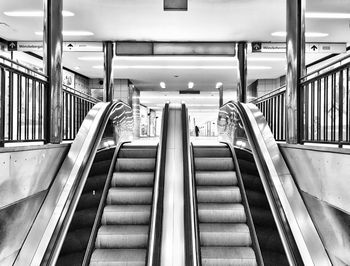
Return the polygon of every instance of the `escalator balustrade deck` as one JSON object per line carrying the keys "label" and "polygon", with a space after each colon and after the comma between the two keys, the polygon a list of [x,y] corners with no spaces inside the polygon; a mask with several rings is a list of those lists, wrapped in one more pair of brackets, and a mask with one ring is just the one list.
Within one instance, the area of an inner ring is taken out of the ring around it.
{"label": "escalator balustrade deck", "polygon": [[230,149],[227,146],[221,145],[219,146],[194,146],[195,181],[196,185],[200,245],[201,261],[203,266],[215,265],[219,266],[224,265],[257,265],[255,253],[252,247],[252,242],[244,208],[242,202],[240,190],[238,184],[233,160]]}
{"label": "escalator balustrade deck", "polygon": [[152,204],[153,186],[156,157],[156,146],[142,146],[124,145],[119,152],[113,176],[104,209],[100,225],[95,243],[95,248],[90,261],[90,265],[145,265],[146,261],[150,220]]}

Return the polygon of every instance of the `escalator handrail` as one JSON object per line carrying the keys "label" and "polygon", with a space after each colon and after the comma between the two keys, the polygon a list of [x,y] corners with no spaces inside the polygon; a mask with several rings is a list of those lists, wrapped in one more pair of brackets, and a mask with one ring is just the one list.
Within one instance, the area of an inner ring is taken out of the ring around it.
{"label": "escalator handrail", "polygon": [[110,186],[112,180],[115,167],[120,149],[124,143],[128,143],[126,142],[122,142],[117,145],[117,146],[114,152],[112,160],[109,169],[108,173],[103,190],[98,208],[92,229],[90,235],[87,247],[85,253],[83,261],[82,266],[87,266],[91,263],[90,262],[91,257],[94,250],[96,237],[98,233],[99,226],[100,226],[103,213]]}
{"label": "escalator handrail", "polygon": [[242,202],[245,210],[247,222],[249,229],[252,242],[252,243],[256,257],[257,265],[262,266],[264,266],[264,263],[261,251],[256,232],[251,213],[244,185],[243,180],[241,173],[240,168],[236,154],[234,148],[231,143],[225,142],[224,142],[229,148],[233,159],[236,171],[236,175],[238,184],[240,190]]}
{"label": "escalator handrail", "polygon": [[154,180],[153,196],[152,200],[151,217],[149,233],[148,247],[146,261],[146,266],[155,266],[160,265],[161,251],[162,228],[163,212],[164,188],[165,165],[166,161],[167,140],[168,134],[169,107],[169,103],[166,103],[163,110],[162,119],[160,139],[158,147],[156,164],[156,168]]}
{"label": "escalator handrail", "polygon": [[[27,237],[16,259],[14,265],[50,265],[50,261],[55,261],[58,256],[71,221],[97,150],[105,131],[107,124],[111,119],[114,123],[121,117],[120,113],[127,113],[124,108],[132,109],[122,101],[120,101],[106,103],[104,102],[98,103],[90,110],[85,118],[67,155],[54,181],[50,187],[47,195]],[[127,119],[123,119],[125,123],[130,123],[129,118],[132,120],[132,116],[128,115]]]}
{"label": "escalator handrail", "polygon": [[183,142],[184,174],[184,211],[185,238],[185,248],[186,252],[185,257],[185,265],[192,266],[201,266],[199,244],[199,227],[197,219],[196,199],[195,186],[194,171],[192,154],[192,148],[189,135],[188,110],[183,102],[182,107],[182,134]]}
{"label": "escalator handrail", "polygon": [[240,117],[246,132],[259,173],[267,197],[290,265],[332,265],[325,249],[304,203],[297,187],[278,147],[263,115],[255,105],[249,104],[236,103],[232,102],[226,103],[237,112]]}

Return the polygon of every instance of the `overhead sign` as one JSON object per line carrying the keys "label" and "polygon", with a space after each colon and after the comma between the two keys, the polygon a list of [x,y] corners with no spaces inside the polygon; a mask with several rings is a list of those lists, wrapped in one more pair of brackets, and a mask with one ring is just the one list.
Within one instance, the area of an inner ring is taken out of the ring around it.
{"label": "overhead sign", "polygon": [[[103,47],[101,42],[63,42],[63,51],[66,52],[74,51],[75,52],[101,52],[103,51]],[[8,43],[8,50],[11,51],[18,51],[35,52],[42,51],[43,49],[43,42],[41,41],[22,41],[16,42],[12,41]]]}
{"label": "overhead sign", "polygon": [[[306,43],[305,46],[305,52],[308,53],[345,53],[346,51],[346,43],[319,43],[315,42],[317,43]],[[286,43],[270,43],[256,42],[252,42],[251,44],[252,52],[255,53],[285,53],[286,51]]]}
{"label": "overhead sign", "polygon": [[17,41],[10,41],[12,42],[8,42],[8,51],[16,51],[17,49],[17,43],[18,45]]}

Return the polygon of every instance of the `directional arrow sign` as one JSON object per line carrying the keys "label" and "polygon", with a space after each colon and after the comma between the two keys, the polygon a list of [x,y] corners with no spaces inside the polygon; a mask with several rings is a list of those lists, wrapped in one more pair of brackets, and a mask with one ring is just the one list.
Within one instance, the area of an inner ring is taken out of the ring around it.
{"label": "directional arrow sign", "polygon": [[8,51],[17,51],[17,41],[10,41],[12,42],[8,42]]}
{"label": "directional arrow sign", "polygon": [[317,51],[318,49],[319,48],[315,45],[312,45],[310,49],[314,51]]}
{"label": "directional arrow sign", "polygon": [[252,52],[261,52],[261,48],[262,44],[261,42],[252,42]]}

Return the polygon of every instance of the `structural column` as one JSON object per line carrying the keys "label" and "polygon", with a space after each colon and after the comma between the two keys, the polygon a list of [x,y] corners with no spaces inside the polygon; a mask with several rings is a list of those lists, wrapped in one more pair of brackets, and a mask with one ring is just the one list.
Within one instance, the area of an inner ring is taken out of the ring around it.
{"label": "structural column", "polygon": [[62,0],[44,0],[44,36],[43,40],[44,52],[44,66],[45,72],[48,77],[47,104],[47,117],[46,119],[47,123],[45,127],[45,138],[51,143],[60,143],[62,140],[62,108],[63,104],[62,85],[62,44],[63,40],[62,33]]}
{"label": "structural column", "polygon": [[287,44],[287,64],[286,87],[286,142],[292,144],[301,143],[302,113],[301,106],[300,78],[304,75],[305,67],[305,0],[288,0],[287,3],[286,25],[287,31],[287,36],[286,40]]}
{"label": "structural column", "polygon": [[217,88],[219,92],[219,107],[220,109],[223,105],[223,84],[219,84],[217,87]]}
{"label": "structural column", "polygon": [[104,100],[108,102],[114,100],[112,99],[113,95],[113,85],[114,81],[113,68],[113,61],[115,53],[115,46],[114,42],[109,41],[103,43],[104,59]]}
{"label": "structural column", "polygon": [[134,132],[133,136],[136,138],[139,138],[140,136],[140,92],[138,89],[134,88],[133,90],[132,103],[133,116],[134,126]]}
{"label": "structural column", "polygon": [[237,100],[241,102],[247,102],[247,43],[245,42],[239,42],[237,46],[238,69],[237,74],[238,72],[238,79],[237,96]]}

